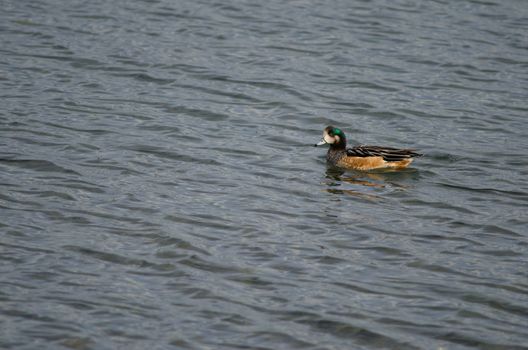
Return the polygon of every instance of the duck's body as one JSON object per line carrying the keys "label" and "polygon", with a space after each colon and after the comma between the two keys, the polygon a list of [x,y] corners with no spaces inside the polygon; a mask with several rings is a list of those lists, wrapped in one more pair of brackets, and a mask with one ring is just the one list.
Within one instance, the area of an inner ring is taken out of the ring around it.
{"label": "duck's body", "polygon": [[411,158],[423,156],[412,149],[400,149],[388,147],[372,146],[368,146],[364,145],[347,148],[346,143],[346,136],[340,129],[332,126],[327,126],[323,133],[323,140],[314,146],[329,144],[330,147],[327,153],[327,159],[328,163],[341,168],[359,170],[369,170],[385,168],[405,168],[410,165],[413,159]]}

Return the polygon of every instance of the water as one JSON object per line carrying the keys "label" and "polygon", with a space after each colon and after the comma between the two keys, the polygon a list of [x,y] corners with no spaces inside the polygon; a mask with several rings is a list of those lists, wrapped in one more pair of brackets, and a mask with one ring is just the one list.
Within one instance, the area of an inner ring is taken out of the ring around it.
{"label": "water", "polygon": [[[453,1],[267,1],[6,1],[1,3],[0,24],[0,349],[17,349],[519,349],[528,349],[528,196],[526,152],[528,148],[528,2],[519,0]],[[342,127],[352,143],[414,147],[427,154],[401,172],[341,173],[325,167],[324,150],[312,147],[328,123]]]}

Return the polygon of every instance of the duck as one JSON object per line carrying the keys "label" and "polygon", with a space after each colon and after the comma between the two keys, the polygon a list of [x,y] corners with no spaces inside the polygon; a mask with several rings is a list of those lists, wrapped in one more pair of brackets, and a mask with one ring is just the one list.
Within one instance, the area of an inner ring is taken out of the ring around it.
{"label": "duck", "polygon": [[341,129],[330,125],[324,129],[322,140],[313,146],[318,146],[329,145],[330,147],[326,156],[328,164],[339,168],[355,170],[368,170],[388,168],[401,169],[408,167],[412,163],[413,158],[424,156],[413,149],[404,148],[406,149],[388,147],[361,145],[347,148],[346,135]]}

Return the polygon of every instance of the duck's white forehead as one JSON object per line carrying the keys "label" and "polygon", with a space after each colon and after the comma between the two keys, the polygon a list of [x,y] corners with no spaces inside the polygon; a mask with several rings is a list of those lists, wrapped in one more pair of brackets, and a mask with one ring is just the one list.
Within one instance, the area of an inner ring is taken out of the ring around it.
{"label": "duck's white forehead", "polygon": [[326,131],[323,133],[323,137],[325,141],[325,142],[330,144],[335,142],[335,138],[330,136]]}

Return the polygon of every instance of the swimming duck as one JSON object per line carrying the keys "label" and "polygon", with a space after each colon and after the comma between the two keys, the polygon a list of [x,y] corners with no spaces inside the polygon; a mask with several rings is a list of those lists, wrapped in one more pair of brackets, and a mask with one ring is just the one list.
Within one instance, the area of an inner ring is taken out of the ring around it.
{"label": "swimming duck", "polygon": [[412,149],[400,149],[388,147],[373,146],[361,145],[350,148],[346,148],[346,137],[344,133],[341,129],[331,126],[327,126],[323,132],[323,139],[313,146],[330,145],[327,155],[327,161],[332,165],[342,168],[358,170],[368,170],[384,168],[406,168],[414,160],[411,158],[423,156],[419,153]]}

